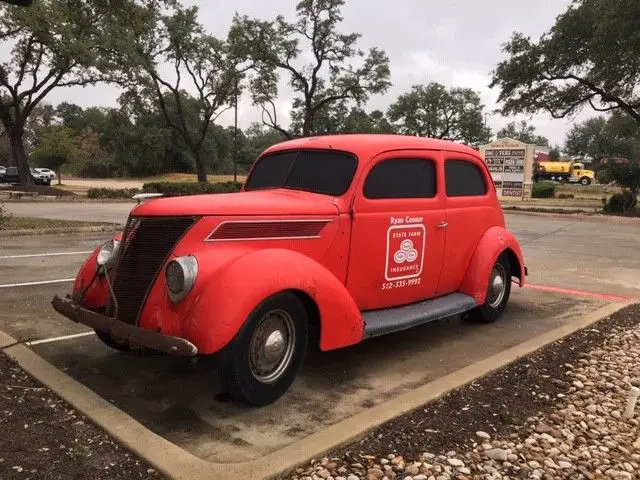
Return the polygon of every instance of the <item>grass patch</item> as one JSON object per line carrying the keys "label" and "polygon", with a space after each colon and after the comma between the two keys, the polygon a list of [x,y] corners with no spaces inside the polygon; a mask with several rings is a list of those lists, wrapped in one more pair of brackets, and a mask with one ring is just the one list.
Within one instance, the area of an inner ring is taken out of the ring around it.
{"label": "grass patch", "polygon": [[28,217],[10,216],[4,221],[0,230],[27,230],[40,229],[63,228],[73,227],[96,226],[106,226],[113,225],[105,222],[94,222],[71,220],[52,219]]}

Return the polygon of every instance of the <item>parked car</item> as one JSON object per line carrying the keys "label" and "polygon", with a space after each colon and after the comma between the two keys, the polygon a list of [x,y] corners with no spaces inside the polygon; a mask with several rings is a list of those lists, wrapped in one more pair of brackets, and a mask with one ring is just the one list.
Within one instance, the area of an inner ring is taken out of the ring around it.
{"label": "parked car", "polygon": [[51,180],[52,180],[56,178],[56,174],[53,170],[46,168],[34,168],[35,171],[43,175],[45,175]]}
{"label": "parked car", "polygon": [[[17,167],[7,167],[2,180],[6,183],[18,184],[21,183],[19,178],[18,173]],[[39,173],[33,168],[30,169],[34,184],[39,185],[50,185],[51,179],[45,174]]]}
{"label": "parked car", "polygon": [[507,306],[513,280],[523,287],[527,273],[520,246],[507,229],[490,172],[476,150],[443,140],[389,135],[344,135],[291,140],[269,148],[255,161],[241,192],[151,199],[133,208],[125,229],[93,252],[79,272],[69,298],[53,297],[53,309],[70,319],[92,327],[103,342],[116,350],[149,349],[185,356],[220,354],[222,383],[235,400],[258,406],[273,402],[290,387],[310,346],[329,351],[458,314],[483,323],[496,322]]}
{"label": "parked car", "polygon": [[6,172],[6,167],[2,166],[0,166],[0,183],[4,183],[5,180],[4,179]]}

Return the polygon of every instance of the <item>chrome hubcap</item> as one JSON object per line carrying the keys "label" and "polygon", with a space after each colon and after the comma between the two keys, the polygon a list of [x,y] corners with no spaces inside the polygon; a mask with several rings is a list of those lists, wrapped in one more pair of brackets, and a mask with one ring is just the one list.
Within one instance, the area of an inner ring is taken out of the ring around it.
{"label": "chrome hubcap", "polygon": [[493,308],[498,307],[504,299],[506,288],[506,273],[503,266],[497,263],[493,268],[491,274],[489,286],[489,293],[488,304]]}
{"label": "chrome hubcap", "polygon": [[282,310],[275,310],[266,314],[260,321],[252,336],[250,344],[249,361],[252,374],[260,383],[272,383],[278,380],[287,369],[293,356],[295,341],[295,331],[293,319],[288,313]]}

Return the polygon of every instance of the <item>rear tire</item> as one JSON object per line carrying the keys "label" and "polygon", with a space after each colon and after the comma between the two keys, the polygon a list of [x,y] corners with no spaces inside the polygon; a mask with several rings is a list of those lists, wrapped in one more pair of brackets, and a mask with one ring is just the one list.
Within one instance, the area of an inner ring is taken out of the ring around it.
{"label": "rear tire", "polygon": [[270,297],[263,301],[249,316],[234,340],[224,349],[219,372],[222,384],[234,400],[253,406],[262,406],[272,403],[285,393],[293,382],[305,358],[308,344],[308,319],[306,311],[302,303],[293,293],[285,292]]}
{"label": "rear tire", "polygon": [[468,312],[467,317],[470,320],[481,323],[493,323],[499,319],[506,307],[510,296],[511,286],[511,270],[509,261],[506,254],[502,253],[498,258],[491,271],[489,278],[489,283],[485,303]]}

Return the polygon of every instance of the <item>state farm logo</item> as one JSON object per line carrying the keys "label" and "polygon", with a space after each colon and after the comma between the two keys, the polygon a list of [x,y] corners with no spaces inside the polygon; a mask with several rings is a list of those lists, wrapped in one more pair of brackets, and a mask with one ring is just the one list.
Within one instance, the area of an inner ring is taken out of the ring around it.
{"label": "state farm logo", "polygon": [[385,269],[385,277],[386,281],[412,278],[420,276],[422,274],[426,236],[426,230],[423,224],[410,224],[406,225],[393,225],[388,228],[387,233],[387,243]]}
{"label": "state farm logo", "polygon": [[394,255],[394,261],[399,264],[407,262],[411,263],[417,260],[418,255],[418,251],[414,247],[412,240],[404,240],[401,244],[399,249]]}

